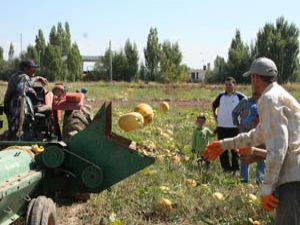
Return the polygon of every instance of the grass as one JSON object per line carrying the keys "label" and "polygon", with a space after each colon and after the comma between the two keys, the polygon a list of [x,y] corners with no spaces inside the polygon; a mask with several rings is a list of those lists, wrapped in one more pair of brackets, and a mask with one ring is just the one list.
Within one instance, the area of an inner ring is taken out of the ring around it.
{"label": "grass", "polygon": [[[88,88],[87,101],[94,106],[94,112],[100,107],[100,102],[106,100],[113,100],[113,131],[134,141],[154,147],[159,150],[159,156],[155,164],[113,186],[110,191],[105,191],[99,194],[93,194],[89,202],[70,206],[62,206],[58,207],[59,224],[99,224],[122,225],[163,224],[207,224],[236,225],[255,224],[250,220],[256,220],[263,224],[273,224],[273,214],[267,213],[261,208],[259,200],[250,199],[249,194],[253,194],[259,198],[259,188],[255,183],[253,171],[250,184],[240,184],[238,176],[223,173],[218,162],[214,162],[208,171],[198,166],[191,158],[191,139],[195,117],[200,113],[206,114],[208,119],[207,125],[214,130],[215,124],[211,114],[210,103],[223,88],[223,85],[204,86],[200,84],[184,84],[164,85],[151,83],[147,85],[142,83],[116,83],[110,84],[102,82],[89,83],[74,83],[68,84],[70,92],[83,87]],[[117,124],[118,119],[121,114],[132,111],[138,102],[149,102],[155,111],[155,116],[153,122],[142,129],[127,133],[121,130]],[[162,114],[158,109],[159,102],[166,99],[170,101],[170,111]],[[299,85],[289,84],[285,87],[299,100],[300,96]],[[169,199],[172,205],[164,210],[157,205],[161,198]],[[176,101],[198,102],[200,104],[181,107]],[[224,194],[225,200],[218,200],[212,196],[216,191]],[[241,86],[239,90],[249,95],[251,90],[250,86]],[[1,83],[0,96],[4,96],[6,83]],[[193,186],[186,182],[188,178],[196,181],[197,185]],[[180,161],[171,155],[175,153],[185,159]]]}

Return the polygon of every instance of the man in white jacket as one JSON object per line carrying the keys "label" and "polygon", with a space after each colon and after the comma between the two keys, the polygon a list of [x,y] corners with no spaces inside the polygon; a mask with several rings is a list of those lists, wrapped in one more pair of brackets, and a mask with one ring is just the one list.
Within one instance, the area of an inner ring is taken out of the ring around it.
{"label": "man in white jacket", "polygon": [[223,151],[223,149],[235,149],[240,147],[257,146],[261,144],[265,144],[267,150],[266,163],[266,171],[261,191],[261,199],[263,207],[268,211],[271,211],[277,207],[276,213],[275,224],[285,224],[294,225],[299,224],[300,218],[300,155],[298,150],[300,147],[300,105],[284,88],[277,84],[276,79],[278,72],[275,64],[272,60],[262,57],[253,61],[249,71],[242,76],[251,76],[252,92],[260,96],[257,104],[260,121],[256,128],[246,133],[242,133],[235,137],[213,142],[212,144],[208,145],[203,157],[209,161],[215,160]]}

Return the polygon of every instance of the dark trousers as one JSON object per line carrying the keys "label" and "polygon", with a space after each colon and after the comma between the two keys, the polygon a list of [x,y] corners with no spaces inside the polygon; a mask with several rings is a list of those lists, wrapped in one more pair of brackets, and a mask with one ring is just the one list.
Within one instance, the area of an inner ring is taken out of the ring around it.
{"label": "dark trousers", "polygon": [[[239,171],[239,159],[237,154],[234,149],[230,149],[232,150],[226,150],[221,154],[220,159],[221,166],[224,171]],[[226,138],[234,137],[234,136],[238,135],[239,132],[237,128],[229,128],[219,127],[217,128],[217,132],[218,140],[220,140]],[[230,161],[229,156],[229,152],[231,152],[231,164]]]}
{"label": "dark trousers", "polygon": [[300,182],[291,182],[293,183],[288,183],[281,185],[277,188],[277,192],[279,199],[279,204],[277,210],[276,208],[275,225],[299,225],[300,223]]}

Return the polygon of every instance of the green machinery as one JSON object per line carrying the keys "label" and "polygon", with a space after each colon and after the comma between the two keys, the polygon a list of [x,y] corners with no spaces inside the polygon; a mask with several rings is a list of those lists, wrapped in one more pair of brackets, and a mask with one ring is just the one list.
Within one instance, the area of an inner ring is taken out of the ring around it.
{"label": "green machinery", "polygon": [[[55,206],[51,198],[58,193],[67,193],[71,195],[77,193],[98,193],[110,187],[120,181],[142,169],[154,163],[154,158],[140,153],[139,148],[145,149],[147,147],[135,144],[130,140],[111,132],[112,121],[111,120],[111,103],[104,103],[90,125],[85,129],[66,140],[59,142],[26,142],[4,141],[0,141],[0,148],[5,150],[0,151],[0,224],[10,224],[18,218],[26,214],[26,224],[32,225],[57,224]],[[45,147],[43,152],[34,155],[26,149],[35,144]]]}

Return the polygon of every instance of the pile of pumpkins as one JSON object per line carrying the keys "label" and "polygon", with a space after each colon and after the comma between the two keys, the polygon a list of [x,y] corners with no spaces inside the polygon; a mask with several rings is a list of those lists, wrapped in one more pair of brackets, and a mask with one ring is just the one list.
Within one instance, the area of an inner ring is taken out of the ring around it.
{"label": "pile of pumpkins", "polygon": [[[154,113],[152,107],[149,105],[145,103],[140,103],[135,107],[134,112],[127,113],[121,116],[118,121],[119,127],[123,130],[127,132],[142,128],[143,127],[148,124],[152,121],[154,117]],[[163,102],[159,104],[160,111],[165,112],[169,111],[169,105],[167,102]]]}

